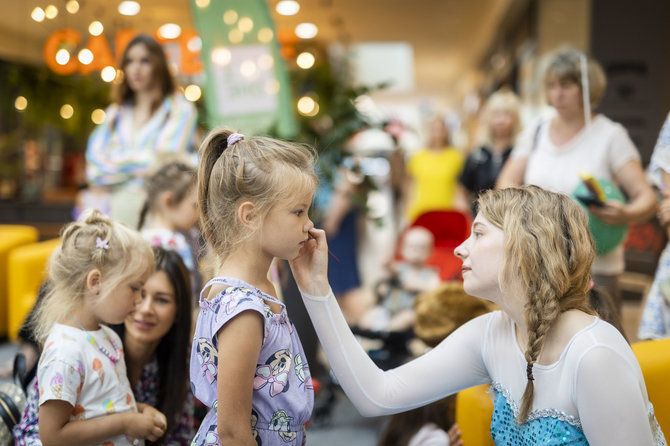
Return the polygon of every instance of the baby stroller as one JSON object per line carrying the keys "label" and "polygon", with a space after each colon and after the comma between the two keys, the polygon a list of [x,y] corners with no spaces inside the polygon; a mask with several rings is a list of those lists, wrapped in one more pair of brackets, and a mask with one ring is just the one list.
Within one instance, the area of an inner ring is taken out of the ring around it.
{"label": "baby stroller", "polygon": [[430,211],[418,216],[416,220],[412,223],[411,227],[418,226],[426,228],[433,234],[435,241],[435,247],[432,255],[428,260],[427,264],[437,266],[440,272],[440,276],[443,281],[450,280],[458,280],[462,279],[461,274],[462,261],[454,255],[454,249],[464,241],[469,236],[470,230],[470,222],[467,215],[458,211]]}

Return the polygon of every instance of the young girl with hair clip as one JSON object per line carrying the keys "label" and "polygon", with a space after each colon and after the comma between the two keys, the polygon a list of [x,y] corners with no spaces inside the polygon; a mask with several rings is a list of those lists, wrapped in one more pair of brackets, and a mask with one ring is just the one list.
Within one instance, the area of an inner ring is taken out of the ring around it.
{"label": "young girl with hair clip", "polygon": [[[127,365],[127,375],[134,392],[136,401],[156,408],[166,416],[167,424],[164,435],[150,445],[188,446],[194,434],[193,417],[193,398],[188,385],[188,369],[184,365],[188,360],[189,337],[191,330],[191,297],[188,273],[178,253],[158,247],[153,247],[156,270],[145,282],[141,300],[122,324],[111,327],[123,341],[124,353]],[[38,426],[39,386],[35,379],[28,388],[28,402],[21,421],[13,430],[17,446],[41,446]]]}
{"label": "young girl with hair clip", "polygon": [[425,355],[395,369],[380,371],[360,347],[343,318],[327,282],[327,243],[323,231],[311,229],[314,240],[309,240],[291,264],[293,272],[326,354],[338,380],[353,403],[363,415],[372,416],[395,413],[422,406],[469,387],[487,383],[491,384],[494,403],[491,432],[495,444],[572,445],[666,445],[648,398],[643,376],[632,350],[618,330],[592,313],[588,303],[590,269],[594,256],[594,244],[588,229],[586,213],[568,196],[529,186],[486,192],[478,200],[479,212],[473,223],[471,236],[454,251],[463,261],[464,290],[470,295],[486,299],[498,305],[501,309],[478,317],[463,325]]}
{"label": "young girl with hair clip", "polygon": [[198,266],[197,245],[193,232],[198,220],[196,178],[196,169],[181,161],[170,161],[163,165],[146,179],[144,186],[146,194],[146,200],[140,213],[139,228],[143,237],[153,246],[158,246],[178,252],[190,273],[193,296],[198,296],[201,284],[201,278]]}
{"label": "young girl with hair clip", "polygon": [[261,137],[246,138],[227,129],[218,129],[210,133],[199,150],[202,156],[198,172],[198,196],[202,231],[220,265],[216,277],[206,284],[200,296],[200,309],[191,352],[191,386],[195,396],[210,408],[192,444],[197,446],[227,444],[254,446],[265,445],[305,444],[305,423],[310,419],[314,397],[310,373],[298,334],[288,317],[284,304],[278,300],[268,273],[274,258],[292,260],[308,240],[313,224],[307,215],[318,180],[314,172],[315,155],[309,148],[274,139]]}
{"label": "young girl with hair clip", "polygon": [[123,322],[141,298],[142,287],[154,268],[153,254],[149,246],[138,233],[96,211],[83,215],[79,221],[69,225],[63,230],[61,243],[51,256],[49,263],[50,290],[35,313],[34,324],[36,337],[44,347],[38,365],[37,378],[39,385],[39,430],[43,445],[100,444],[132,445],[144,444],[144,439],[154,441],[164,434],[166,426],[165,416],[150,406],[136,402],[126,375],[126,367],[121,340],[111,329],[102,324],[117,324]]}

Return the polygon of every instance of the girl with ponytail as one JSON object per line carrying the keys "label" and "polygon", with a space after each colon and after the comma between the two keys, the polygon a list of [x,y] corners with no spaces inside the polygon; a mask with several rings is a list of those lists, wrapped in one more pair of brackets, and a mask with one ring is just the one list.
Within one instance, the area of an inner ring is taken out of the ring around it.
{"label": "girl with ponytail", "polygon": [[350,399],[363,415],[376,416],[404,411],[425,405],[474,385],[491,384],[494,407],[491,426],[492,437],[496,445],[666,445],[649,400],[641,370],[629,345],[617,329],[597,316],[588,303],[594,248],[585,211],[566,195],[546,191],[535,186],[485,192],[478,200],[479,212],[473,223],[470,237],[454,251],[463,262],[463,285],[467,293],[493,302],[502,309],[478,317],[463,325],[425,355],[395,369],[384,372],[376,367],[358,344],[343,318],[326,279],[327,243],[324,231],[312,230],[314,237],[291,263],[293,273],[333,371]]}
{"label": "girl with ponytail", "polygon": [[198,198],[201,227],[210,249],[216,256],[216,277],[206,284],[199,298],[199,313],[191,351],[190,374],[193,392],[209,409],[191,445],[195,446],[229,444],[252,446],[295,445],[305,444],[305,424],[310,418],[313,405],[313,386],[304,352],[296,331],[268,276],[273,258],[293,260],[310,238],[313,225],[308,215],[317,181],[314,169],[314,152],[303,146],[265,137],[247,138],[226,128],[213,131],[202,144],[198,176]]}

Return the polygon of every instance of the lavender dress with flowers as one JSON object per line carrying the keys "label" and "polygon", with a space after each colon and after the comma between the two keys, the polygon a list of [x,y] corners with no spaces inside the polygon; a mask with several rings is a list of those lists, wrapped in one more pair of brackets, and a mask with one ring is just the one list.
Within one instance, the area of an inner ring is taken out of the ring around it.
{"label": "lavender dress with flowers", "polygon": [[[193,394],[209,408],[191,445],[220,445],[217,430],[217,381],[218,351],[226,346],[217,346],[217,332],[229,321],[244,311],[255,311],[261,314],[264,320],[264,338],[257,364],[253,385],[252,411],[249,415],[250,427],[258,445],[305,445],[305,423],[310,419],[314,398],[311,378],[302,346],[293,325],[288,318],[285,306],[273,297],[240,280],[232,278],[214,278],[204,288],[199,301],[200,308],[191,353],[190,377]],[[204,291],[213,284],[228,286],[210,301],[204,298]],[[265,301],[277,302],[282,308],[279,314],[274,314]]]}

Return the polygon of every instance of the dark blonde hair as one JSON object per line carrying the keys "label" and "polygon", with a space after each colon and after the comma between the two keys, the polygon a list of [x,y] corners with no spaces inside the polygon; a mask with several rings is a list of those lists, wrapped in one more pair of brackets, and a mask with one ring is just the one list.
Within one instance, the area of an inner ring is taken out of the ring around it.
{"label": "dark blonde hair", "polygon": [[243,201],[249,201],[255,204],[259,216],[262,220],[276,203],[292,195],[300,187],[313,191],[319,182],[314,170],[316,155],[312,149],[306,146],[266,137],[258,137],[246,138],[229,145],[228,138],[234,132],[226,127],[212,130],[200,147],[201,160],[198,170],[198,199],[201,228],[207,242],[213,249],[219,259],[223,259],[229,255],[234,246],[252,234],[245,230],[237,217],[237,208]]}
{"label": "dark blonde hair", "polygon": [[48,265],[48,278],[51,288],[31,320],[38,342],[43,343],[55,323],[64,320],[83,299],[87,294],[86,279],[89,272],[97,268],[101,275],[101,295],[95,299],[104,299],[122,283],[134,277],[140,277],[154,270],[154,257],[149,243],[144,240],[139,233],[120,223],[114,221],[95,209],[83,214],[77,222],[70,223],[62,231],[60,244],[50,257]]}
{"label": "dark blonde hair", "polygon": [[115,85],[113,92],[113,98],[114,102],[120,105],[130,101],[134,100],[135,93],[130,87],[125,73],[125,69],[128,63],[128,52],[135,46],[139,44],[144,45],[149,54],[153,70],[152,73],[153,78],[160,86],[161,95],[160,102],[154,105],[154,109],[158,107],[165,97],[175,92],[176,85],[174,79],[169,69],[166,56],[162,47],[157,41],[147,34],[137,34],[128,44],[125,48],[120,60],[120,68],[124,74],[121,82]]}
{"label": "dark blonde hair", "polygon": [[[584,88],[582,84],[582,72],[581,57],[583,53],[574,49],[563,49],[554,53],[545,72],[544,76],[545,86],[551,76],[561,81],[568,81],[577,84],[581,90]],[[597,106],[602,98],[606,88],[606,77],[602,68],[599,63],[591,58],[587,57],[587,77],[589,85],[589,97],[592,108]]]}
{"label": "dark blonde hair", "polygon": [[511,291],[511,286],[518,287],[526,294],[527,300],[524,315],[527,326],[528,347],[524,354],[528,365],[526,372],[528,379],[517,421],[522,424],[529,414],[534,396],[532,366],[538,358],[543,346],[547,332],[562,312],[576,308],[592,315],[587,296],[591,274],[590,270],[595,254],[594,243],[591,236],[585,211],[568,196],[546,191],[534,185],[486,192],[478,200],[479,212],[494,225],[502,229],[505,240],[503,256],[503,265],[500,271],[499,282],[502,290]]}
{"label": "dark blonde hair", "polygon": [[497,307],[493,304],[483,299],[468,295],[465,291],[461,281],[446,281],[434,290],[418,294],[414,302],[414,309],[416,316],[414,331],[417,337],[429,347],[435,347],[461,325],[476,317],[489,312]]}
{"label": "dark blonde hair", "polygon": [[157,199],[164,192],[170,192],[175,204],[180,204],[196,184],[196,172],[195,168],[181,161],[171,161],[163,165],[154,173],[145,180],[144,187],[147,196],[143,207],[140,214],[138,229],[142,228],[145,222],[147,214],[155,211]]}

